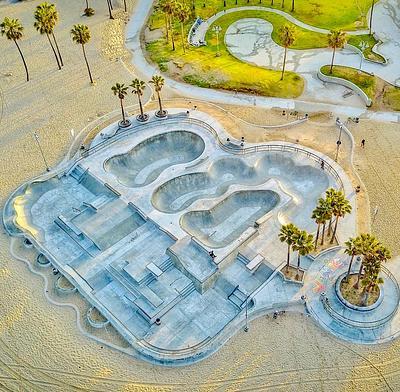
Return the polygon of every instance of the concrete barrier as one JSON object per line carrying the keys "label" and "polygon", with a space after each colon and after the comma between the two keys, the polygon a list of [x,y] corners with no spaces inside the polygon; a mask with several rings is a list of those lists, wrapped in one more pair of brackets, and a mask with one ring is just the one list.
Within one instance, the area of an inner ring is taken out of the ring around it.
{"label": "concrete barrier", "polygon": [[352,90],[358,95],[362,98],[366,105],[366,106],[370,107],[372,105],[372,101],[363,90],[353,83],[345,79],[331,76],[328,76],[322,73],[321,70],[318,70],[318,75],[317,75],[320,80],[324,82],[337,84],[348,88]]}
{"label": "concrete barrier", "polygon": [[364,56],[363,52],[357,47],[351,44],[345,44],[344,48],[352,51],[357,53],[361,56],[363,57],[363,61],[379,64],[383,65],[387,65],[388,61],[385,56],[380,53],[376,50],[377,46],[381,44],[381,41],[378,41],[371,50],[372,52],[373,53],[383,58],[383,61],[379,61],[371,59],[368,58]]}

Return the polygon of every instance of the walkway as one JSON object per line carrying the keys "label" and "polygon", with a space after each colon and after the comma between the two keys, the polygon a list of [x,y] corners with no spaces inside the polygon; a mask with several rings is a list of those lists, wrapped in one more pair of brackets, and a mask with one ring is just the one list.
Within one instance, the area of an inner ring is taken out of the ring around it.
{"label": "walkway", "polygon": [[[226,47],[231,54],[240,60],[262,67],[280,70],[283,64],[284,49],[272,39],[273,24],[263,19],[249,18],[239,20],[230,25],[226,32],[225,39]],[[314,49],[302,50],[288,49],[286,69],[300,74],[307,81],[302,98],[335,102],[343,102],[342,96],[344,88],[335,86],[336,90],[329,85],[326,91],[321,91],[322,83],[316,76],[317,70],[331,62],[332,56],[332,49]],[[395,84],[400,75],[399,63],[395,62],[385,65],[364,61],[362,66],[363,70],[376,75],[390,83]],[[356,68],[360,68],[360,55],[351,50],[343,49],[335,54],[335,64]],[[352,103],[357,104],[358,100]]]}
{"label": "walkway", "polygon": [[[165,77],[166,86],[172,90],[178,95],[195,99],[204,100],[210,102],[246,106],[256,106],[267,109],[274,108],[281,108],[306,112],[311,112],[322,111],[331,112],[344,117],[359,117],[361,116],[381,121],[399,121],[398,113],[388,112],[377,112],[367,111],[366,107],[361,107],[350,106],[346,104],[330,104],[319,102],[313,102],[309,100],[262,97],[251,97],[245,94],[235,94],[227,92],[198,87],[177,81],[169,77]],[[148,81],[155,74],[160,73],[157,66],[148,62],[144,55],[140,42],[140,35],[143,25],[152,11],[152,1],[142,1],[138,3],[126,28],[126,46],[133,52],[132,62],[138,75]],[[392,2],[396,0],[387,0]]]}
{"label": "walkway", "polygon": [[[277,14],[301,28],[315,32],[323,34],[328,34],[330,30],[319,28],[305,23],[297,19],[290,14],[284,11],[272,8],[261,6],[245,6],[241,7],[236,7],[221,11],[212,16],[201,24],[196,30],[193,36],[192,40],[194,44],[198,43],[205,41],[205,37],[208,30],[211,25],[217,20],[227,14],[244,11],[259,11],[272,13]],[[358,30],[356,31],[352,31],[346,32],[350,35],[359,35],[368,34],[369,30]]]}

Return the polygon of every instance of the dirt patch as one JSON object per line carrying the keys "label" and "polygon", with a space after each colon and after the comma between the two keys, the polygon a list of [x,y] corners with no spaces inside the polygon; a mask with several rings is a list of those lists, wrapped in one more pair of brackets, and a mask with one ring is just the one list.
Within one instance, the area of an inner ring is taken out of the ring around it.
{"label": "dirt patch", "polygon": [[358,306],[370,306],[374,304],[378,299],[380,294],[380,290],[378,286],[377,286],[369,293],[366,304],[365,301],[365,297],[366,297],[363,286],[359,283],[359,288],[354,287],[357,281],[357,274],[353,274],[349,276],[348,282],[344,279],[341,281],[340,288],[341,293],[346,300],[353,305]]}

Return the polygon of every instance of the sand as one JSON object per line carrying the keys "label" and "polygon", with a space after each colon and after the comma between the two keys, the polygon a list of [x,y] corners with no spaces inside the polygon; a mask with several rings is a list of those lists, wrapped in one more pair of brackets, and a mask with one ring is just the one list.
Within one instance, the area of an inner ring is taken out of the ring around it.
{"label": "sand", "polygon": [[[309,318],[294,314],[285,314],[275,319],[264,317],[252,322],[248,333],[240,332],[212,357],[198,364],[183,368],[166,368],[151,365],[108,348],[82,335],[77,328],[75,312],[71,309],[51,305],[45,297],[43,280],[29,271],[25,263],[12,258],[9,251],[9,239],[1,228],[0,244],[0,391],[213,391],[264,390],[301,391],[377,391],[400,390],[399,341],[389,345],[369,347],[348,344],[327,334]],[[108,22],[106,1],[92,2],[97,14],[89,19],[80,17],[85,2],[59,0],[56,4],[63,16],[57,34],[66,65],[62,71],[57,70],[55,62],[44,38],[39,36],[32,28],[32,9],[39,1],[22,2],[16,5],[0,5],[0,14],[20,18],[26,26],[26,37],[21,44],[31,69],[32,83],[24,83],[24,71],[15,47],[4,39],[0,41],[0,85],[5,101],[4,113],[0,125],[0,200],[2,205],[12,190],[24,181],[42,172],[44,167],[31,133],[38,129],[42,145],[51,166],[63,158],[72,141],[71,128],[76,133],[98,117],[118,108],[118,102],[109,89],[116,81],[129,82],[133,77],[131,68],[114,59],[121,56],[128,61],[129,57],[121,46],[122,27],[120,21]],[[393,196],[398,185],[398,153],[394,142],[398,125],[363,123],[353,130],[357,139],[365,136],[368,144],[364,152],[357,151],[356,162],[372,200],[371,205],[380,200],[383,177],[388,179],[384,193],[391,189]],[[322,126],[293,128],[269,134],[248,126],[248,139],[260,140],[277,138],[294,139],[332,154],[332,143],[323,142],[335,139],[335,128],[325,124],[329,116],[321,116]],[[93,38],[87,49],[96,82],[96,86],[90,86],[79,47],[70,41],[69,30],[72,23],[89,23]],[[382,223],[397,216],[396,202],[390,202],[381,209],[373,227],[384,235],[395,234]],[[391,154],[394,173],[388,178],[386,173],[384,154]],[[249,109],[230,108],[239,117]],[[272,123],[277,114],[270,112],[267,117]],[[347,159],[344,152],[340,157],[345,167]],[[129,97],[127,104],[135,104],[134,97]],[[78,306],[83,308],[87,306],[82,299]],[[379,175],[372,174],[371,167],[375,168]],[[252,120],[252,115],[246,114],[246,120]],[[375,139],[376,149],[370,149]]]}

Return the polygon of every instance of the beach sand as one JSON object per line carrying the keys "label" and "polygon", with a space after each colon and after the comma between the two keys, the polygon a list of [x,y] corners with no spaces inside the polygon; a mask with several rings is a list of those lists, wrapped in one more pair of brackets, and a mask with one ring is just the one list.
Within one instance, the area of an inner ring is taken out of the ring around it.
{"label": "beach sand", "polygon": [[[275,320],[271,317],[263,317],[252,322],[248,333],[240,332],[213,356],[197,364],[182,368],[167,368],[152,365],[108,348],[82,335],[77,328],[75,312],[71,309],[51,305],[45,297],[43,280],[30,272],[24,263],[13,258],[9,251],[10,240],[1,228],[0,238],[0,391],[23,391],[235,391],[244,390],[319,391],[383,391],[400,389],[400,341],[380,346],[362,346],[345,343],[325,332],[308,317],[287,313]],[[118,108],[118,102],[109,89],[116,81],[128,83],[133,77],[132,70],[113,58],[121,56],[130,59],[121,46],[122,25],[120,21],[108,22],[106,1],[92,2],[97,14],[89,19],[81,17],[84,1],[58,0],[57,5],[61,14],[61,22],[56,32],[66,67],[60,72],[43,36],[39,36],[32,27],[32,10],[40,1],[29,1],[11,5],[0,5],[0,14],[20,18],[26,26],[26,38],[20,43],[31,70],[32,83],[24,83],[24,71],[15,47],[4,39],[0,39],[0,75],[0,85],[5,101],[4,113],[0,125],[0,198],[2,206],[10,193],[22,182],[43,172],[44,166],[32,136],[33,130],[38,130],[43,149],[51,166],[63,158],[72,141],[71,128],[76,133],[96,118]],[[398,149],[394,142],[399,126],[366,123],[353,130],[357,139],[365,135],[367,146],[365,151],[356,151],[356,162],[372,200],[371,205],[382,199],[380,191],[383,178],[393,193],[398,185],[398,175],[386,177],[384,155],[392,153],[393,170],[399,172]],[[92,41],[87,46],[88,56],[96,81],[95,87],[90,85],[79,47],[70,41],[69,30],[73,23],[88,23],[92,32]],[[292,128],[272,136],[290,139],[296,138],[315,147],[327,140],[315,130],[315,140],[304,140],[305,128]],[[383,236],[395,234],[393,228],[379,223],[396,217],[396,202],[383,205],[376,222]],[[249,109],[229,108],[237,115],[243,115]],[[254,140],[273,137],[257,133],[254,128]],[[371,173],[370,167],[381,168],[379,177]],[[391,138],[380,144],[389,126]],[[331,139],[335,139],[333,126],[327,126]],[[373,134],[378,149],[372,149]],[[135,104],[134,98],[130,96],[128,105]],[[269,119],[273,122],[275,114],[270,114]]]}

